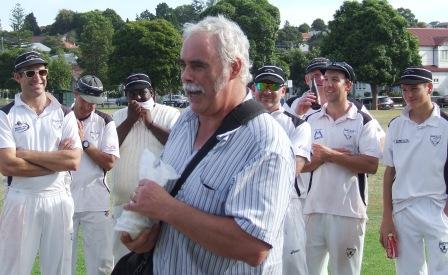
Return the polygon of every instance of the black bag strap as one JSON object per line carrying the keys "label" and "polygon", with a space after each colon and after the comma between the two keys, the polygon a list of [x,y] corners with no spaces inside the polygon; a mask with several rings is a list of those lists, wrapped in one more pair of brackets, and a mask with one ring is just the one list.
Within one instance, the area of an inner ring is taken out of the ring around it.
{"label": "black bag strap", "polygon": [[199,150],[187,165],[180,177],[176,182],[174,187],[170,193],[174,198],[188,177],[195,168],[199,163],[207,154],[218,142],[217,135],[219,135],[235,129],[245,124],[252,119],[261,114],[266,112],[266,110],[261,104],[254,100],[250,99],[241,103],[230,112],[223,120],[220,126],[216,131]]}

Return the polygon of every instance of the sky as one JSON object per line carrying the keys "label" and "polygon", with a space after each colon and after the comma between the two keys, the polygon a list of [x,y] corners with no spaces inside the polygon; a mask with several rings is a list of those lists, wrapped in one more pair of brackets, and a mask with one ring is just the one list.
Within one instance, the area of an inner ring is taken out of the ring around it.
{"label": "sky", "polygon": [[[0,12],[0,22],[3,30],[11,30],[10,23],[10,14],[16,3],[20,3],[26,14],[33,12],[40,26],[52,24],[59,10],[64,9],[68,9],[77,12],[84,12],[96,9],[103,10],[110,8],[114,10],[121,16],[123,20],[129,19],[131,21],[135,20],[136,15],[147,9],[154,14],[158,3],[165,2],[172,8],[185,4],[190,4],[193,0],[37,0],[3,0]],[[326,23],[333,18],[334,13],[341,6],[344,1],[340,0],[267,0],[273,5],[279,8],[281,18],[281,27],[287,19],[292,26],[298,26],[305,22],[310,26],[314,19],[319,18],[323,19]],[[401,7],[410,9],[419,21],[428,23],[433,21],[448,22],[448,1],[444,0],[389,0],[389,3],[396,9]]]}

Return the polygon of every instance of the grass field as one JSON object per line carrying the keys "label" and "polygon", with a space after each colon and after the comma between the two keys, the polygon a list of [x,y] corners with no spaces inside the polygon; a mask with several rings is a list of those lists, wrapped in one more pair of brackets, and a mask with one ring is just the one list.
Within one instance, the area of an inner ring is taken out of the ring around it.
{"label": "grass field", "polygon": [[[382,178],[384,170],[384,167],[380,166],[377,173],[369,176],[369,202],[368,211],[369,219],[367,223],[367,231],[365,239],[364,256],[362,270],[362,274],[373,275],[385,275],[394,274],[394,262],[390,260],[386,259],[384,251],[378,241],[378,232],[381,220],[382,210]],[[399,114],[400,110],[391,110],[387,111],[371,111],[374,116],[378,120],[385,131],[389,121]],[[80,243],[78,249],[78,255],[77,274],[81,275],[85,274],[84,261],[82,255],[82,243]],[[0,185],[0,208],[1,208],[3,197],[4,185]],[[33,275],[40,274],[37,263],[33,270]]]}

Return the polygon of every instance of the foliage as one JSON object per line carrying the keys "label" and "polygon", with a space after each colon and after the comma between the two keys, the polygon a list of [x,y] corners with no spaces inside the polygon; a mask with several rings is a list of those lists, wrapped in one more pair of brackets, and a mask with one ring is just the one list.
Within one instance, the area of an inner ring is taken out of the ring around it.
{"label": "foliage", "polygon": [[140,13],[141,14],[136,16],[136,20],[151,20],[155,18],[155,15],[154,14],[150,12],[146,9],[146,10]]}
{"label": "foliage", "polygon": [[32,35],[37,35],[41,34],[41,31],[39,26],[33,13],[32,11],[30,14],[26,15],[26,16],[24,20],[23,29],[31,31],[34,34]]}
{"label": "foliage", "polygon": [[115,31],[119,29],[124,25],[124,21],[122,19],[113,9],[108,8],[102,12],[102,14],[105,18],[109,19],[112,24],[113,28]]}
{"label": "foliage", "polygon": [[372,87],[372,93],[375,100],[378,93],[378,86],[394,83],[402,70],[409,65],[420,65],[421,61],[418,52],[418,41],[406,29],[407,24],[405,19],[384,0],[365,0],[361,3],[346,1],[335,14],[334,20],[329,22],[329,33],[324,39],[322,50],[323,55],[333,60],[343,60],[352,65],[359,81],[370,83]]}
{"label": "foliage", "polygon": [[410,9],[400,8],[399,9],[398,7],[397,12],[406,19],[407,23],[407,27],[414,27],[417,25],[418,21],[419,20],[415,18],[415,16]]}
{"label": "foliage", "polygon": [[111,83],[117,85],[123,81],[129,74],[137,72],[145,73],[149,75],[155,88],[157,89],[159,94],[163,94],[173,90],[178,90],[180,83],[180,72],[178,62],[181,45],[181,37],[179,32],[172,24],[165,20],[161,19],[155,19],[153,20],[140,20],[127,23],[119,30],[115,34],[113,40],[114,49],[110,58],[110,75]]}
{"label": "foliage", "polygon": [[55,18],[55,22],[51,25],[50,32],[49,32],[51,35],[62,34],[66,33],[75,28],[75,21],[76,13],[73,11],[65,9],[61,9]]}
{"label": "foliage", "polygon": [[300,31],[298,27],[292,26],[290,25],[288,21],[286,21],[284,27],[278,31],[277,41],[276,42],[276,46],[279,48],[289,49],[294,48],[299,48],[301,43],[303,42],[302,36]]}
{"label": "foliage", "polygon": [[311,26],[311,30],[316,31],[326,31],[327,29],[327,27],[325,23],[322,19],[318,18],[313,21]]}
{"label": "foliage", "polygon": [[16,4],[12,10],[11,9],[10,25],[12,29],[15,32],[19,32],[22,28],[24,23],[25,13],[24,15],[24,10],[19,3],[16,3]]}
{"label": "foliage", "polygon": [[0,53],[0,89],[17,89],[18,87],[17,83],[12,79],[12,73],[14,69],[14,64],[16,56],[18,56],[23,50],[15,48],[13,49],[4,50],[4,51]]}
{"label": "foliage", "polygon": [[293,49],[289,54],[288,60],[290,75],[290,79],[291,79],[296,90],[295,92],[300,94],[308,90],[308,87],[304,80],[305,76],[305,71],[306,67],[313,57],[314,58],[320,56],[320,52],[316,49],[310,51],[306,53],[304,53],[298,49]]}
{"label": "foliage", "polygon": [[307,33],[311,30],[310,26],[306,23],[301,24],[299,27],[298,26],[300,32],[303,33]]}
{"label": "foliage", "polygon": [[64,49],[64,46],[60,38],[56,36],[46,36],[44,40],[41,43],[51,48],[51,50],[50,54],[54,54],[58,53],[62,51],[63,53]]}
{"label": "foliage", "polygon": [[80,37],[80,43],[79,43],[82,55],[79,61],[80,65],[84,69],[86,73],[95,75],[99,77],[106,86],[108,83],[108,64],[109,56],[112,51],[112,39],[114,32],[111,21],[103,16],[100,12],[96,11],[84,13],[83,18],[86,23],[83,27]]}
{"label": "foliage", "polygon": [[63,55],[59,55],[56,59],[51,59],[48,65],[48,71],[49,71],[47,88],[51,91],[56,90],[63,89],[68,90],[71,88],[72,72],[71,66],[67,63]]}
{"label": "foliage", "polygon": [[254,68],[258,68],[265,64],[272,63],[274,55],[275,44],[278,28],[280,24],[280,14],[278,8],[272,5],[266,0],[222,0],[214,5],[207,8],[202,14],[202,16],[223,14],[224,15],[238,24],[244,32],[248,38],[250,43],[250,57],[253,63]]}

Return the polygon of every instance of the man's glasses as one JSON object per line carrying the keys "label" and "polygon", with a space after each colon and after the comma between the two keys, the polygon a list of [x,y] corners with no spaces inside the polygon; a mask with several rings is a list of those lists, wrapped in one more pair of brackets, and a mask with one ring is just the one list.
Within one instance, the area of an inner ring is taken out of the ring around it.
{"label": "man's glasses", "polygon": [[256,89],[260,92],[264,92],[268,90],[272,91],[276,91],[280,89],[283,85],[281,84],[275,83],[271,83],[257,82],[259,83],[255,83]]}
{"label": "man's glasses", "polygon": [[46,69],[42,69],[37,71],[33,70],[29,70],[20,72],[26,75],[26,77],[30,78],[34,77],[37,72],[40,76],[42,76],[43,77],[48,75],[48,70]]}

